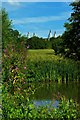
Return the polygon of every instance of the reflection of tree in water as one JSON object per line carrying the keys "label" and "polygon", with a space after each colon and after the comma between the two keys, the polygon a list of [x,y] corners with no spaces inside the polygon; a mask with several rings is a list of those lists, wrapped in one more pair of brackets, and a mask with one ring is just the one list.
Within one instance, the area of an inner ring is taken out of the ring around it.
{"label": "reflection of tree in water", "polygon": [[70,99],[71,98],[76,101],[78,101],[79,104],[80,102],[80,91],[79,87],[80,89],[80,84],[73,81],[72,82],[68,83],[70,82],[66,83],[58,83],[52,82],[46,83],[48,82],[43,83],[35,84],[35,92],[33,96],[34,98],[34,100],[50,100],[54,101],[55,100],[59,100],[61,96],[62,97],[63,96],[64,98],[64,95],[66,99]]}

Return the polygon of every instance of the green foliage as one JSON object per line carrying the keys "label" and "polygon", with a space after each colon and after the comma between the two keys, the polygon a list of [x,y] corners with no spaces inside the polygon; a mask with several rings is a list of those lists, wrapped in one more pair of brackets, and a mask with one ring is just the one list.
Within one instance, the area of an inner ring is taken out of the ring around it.
{"label": "green foliage", "polygon": [[29,96],[31,93],[31,89],[32,91],[33,87],[30,87],[30,90],[27,91],[27,88],[19,90],[16,90],[14,95],[12,95],[6,91],[6,89],[4,90],[5,94],[3,96],[3,119],[1,120],[5,120],[7,119],[12,120],[17,119],[24,120],[28,119],[29,120],[35,119],[34,120],[40,119],[43,120],[45,119],[52,120],[50,119],[55,120],[73,120],[73,119],[75,120],[80,118],[80,109],[79,105],[72,100],[67,100],[63,98],[60,100],[59,107],[57,108],[52,107],[51,103],[50,106],[51,107],[46,106],[44,107],[40,107],[36,108],[33,103],[30,102]]}
{"label": "green foliage", "polygon": [[[2,77],[3,86],[2,84],[2,101],[3,109],[2,107],[3,119],[5,120],[12,119],[16,118],[14,119],[19,119],[21,117],[22,119],[24,115],[24,117],[26,116],[22,113],[24,113],[24,109],[27,104],[28,104],[29,98],[32,92],[33,92],[31,87],[28,88],[27,93],[26,91],[27,87],[26,89],[26,68],[27,70],[26,64],[27,54],[26,50],[28,50],[23,46],[25,46],[24,42],[20,41],[18,42],[20,43],[17,42],[13,44],[12,44],[8,42],[8,49],[5,45],[5,49],[3,49],[3,55],[2,53],[3,57],[2,55],[3,62],[2,73],[3,76]],[[27,106],[26,109],[28,109]],[[26,113],[27,115],[27,112]]]}
{"label": "green foliage", "polygon": [[65,25],[64,25],[66,28],[66,30],[62,36],[62,37],[64,41],[65,56],[76,59],[76,60],[80,60],[80,1],[78,2],[74,2],[70,4],[73,8],[73,13],[71,13],[71,17],[67,20],[69,20],[69,23],[65,23]]}
{"label": "green foliage", "polygon": [[[21,44],[21,42],[24,42],[25,45],[27,38],[26,36],[22,36],[19,32],[18,30],[13,30],[12,27],[12,22],[10,19],[9,21],[8,14],[5,9],[3,9],[1,10],[2,14],[2,37],[3,35],[2,40],[2,48],[5,49],[10,46],[10,43],[12,45],[13,43],[13,47],[15,44],[17,49],[18,48],[19,48],[20,45],[18,44]],[[24,46],[22,47],[27,47],[25,46]],[[22,43],[22,44],[23,44],[24,43]],[[16,44],[17,44],[18,45],[16,45]],[[18,50],[19,50],[20,49],[18,49]]]}
{"label": "green foliage", "polygon": [[16,46],[18,46],[17,44],[15,45],[16,44],[10,45],[12,44],[7,45],[9,46],[9,49],[7,48],[4,49],[2,58],[3,60],[3,70],[2,68],[3,76],[3,82],[6,83],[7,83],[8,90],[9,89],[11,90],[12,87],[12,91],[11,92],[15,91],[14,90],[14,84],[16,84],[16,82],[20,82],[21,83],[26,81],[24,81],[26,74],[26,62],[27,52],[25,55],[26,49],[25,47],[21,47],[25,45],[21,43],[20,45],[19,43],[19,48],[17,47],[16,49]]}
{"label": "green foliage", "polygon": [[[37,50],[37,54],[34,54],[34,51],[30,52],[28,57],[32,57],[31,54],[33,55],[33,59],[30,58],[28,59],[26,54],[25,58],[24,55],[26,53],[25,49],[22,48],[22,44],[21,42],[21,47],[18,48],[14,47],[14,50],[12,46],[8,47],[11,49],[8,49],[6,48],[3,53],[3,77],[2,96],[2,101],[3,109],[2,107],[3,118],[1,119],[5,120],[7,119],[12,120],[17,119],[26,120],[26,119],[30,120],[35,119],[33,120],[42,119],[42,120],[46,119],[51,120],[49,119],[58,120],[71,119],[75,119],[75,120],[80,117],[79,114],[79,110],[80,110],[78,105],[72,101],[73,102],[64,100],[66,99],[61,99],[60,105],[59,108],[54,109],[51,105],[50,108],[46,106],[47,107],[41,107],[37,109],[31,101],[31,95],[34,94],[35,88],[35,86],[33,85],[28,85],[28,80],[27,76],[29,71],[32,73],[28,74],[31,76],[29,77],[33,77],[37,80],[42,77],[43,74],[46,73],[46,78],[51,79],[47,76],[49,76],[48,72],[51,68],[52,64],[52,62],[48,61],[51,55],[50,54],[49,56],[51,50],[50,50],[47,52],[46,50],[42,50],[42,52]],[[53,57],[55,61],[53,63],[60,59],[58,56],[55,56],[55,58]],[[53,71],[57,68],[59,64],[55,64],[54,63],[55,67]],[[38,75],[39,75],[37,79],[36,78],[37,72],[39,71]],[[41,61],[41,57],[43,58],[44,64]],[[17,49],[20,49],[20,53],[18,53]],[[38,58],[39,61],[34,62],[36,61],[34,60]],[[37,58],[35,57],[38,53],[39,56]],[[48,54],[49,55],[47,58],[46,54]],[[26,61],[26,60],[27,58],[29,61],[30,62]],[[53,49],[52,51],[52,56],[53,54]],[[28,79],[33,79],[31,78],[30,78]],[[30,69],[28,68],[31,67]],[[35,73],[36,70],[36,75]],[[31,61],[29,60],[31,59]],[[26,65],[27,63],[27,67]],[[46,69],[47,67],[47,71]],[[44,61],[45,60],[47,61]],[[49,68],[50,66],[50,69]]]}
{"label": "green foliage", "polygon": [[8,14],[5,9],[3,9],[1,10],[2,14],[2,37],[3,35],[2,40],[2,47],[5,48],[3,47],[7,46],[8,42],[12,41],[11,40],[11,36],[10,32],[11,26],[11,22],[8,17]]}
{"label": "green foliage", "polygon": [[50,40],[52,44],[52,48],[55,52],[55,54],[64,53],[64,50],[63,41],[61,37],[62,36],[58,36],[57,38],[52,37]]}
{"label": "green foliage", "polygon": [[35,36],[33,37],[28,39],[26,45],[27,43],[27,47],[29,44],[30,48],[31,49],[44,49],[51,48],[51,42],[46,39],[40,38]]}

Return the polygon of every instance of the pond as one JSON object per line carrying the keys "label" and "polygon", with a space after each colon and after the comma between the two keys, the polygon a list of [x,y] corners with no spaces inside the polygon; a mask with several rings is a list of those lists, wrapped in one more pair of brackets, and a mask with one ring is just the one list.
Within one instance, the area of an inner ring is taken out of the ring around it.
{"label": "pond", "polygon": [[72,82],[65,84],[67,83],[60,83],[52,82],[44,83],[38,82],[40,83],[34,83],[35,89],[35,91],[31,98],[34,104],[34,105],[38,107],[39,106],[44,106],[50,104],[51,102],[53,106],[56,107],[58,106],[60,97],[63,96],[67,99],[70,99],[71,98],[76,101],[80,104],[80,83],[78,82]]}

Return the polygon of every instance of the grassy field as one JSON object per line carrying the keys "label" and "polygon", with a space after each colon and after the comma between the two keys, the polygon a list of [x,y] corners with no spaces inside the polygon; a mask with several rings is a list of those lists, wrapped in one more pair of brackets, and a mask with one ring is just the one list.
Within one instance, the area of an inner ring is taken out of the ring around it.
{"label": "grassy field", "polygon": [[68,80],[78,80],[80,76],[79,75],[80,66],[80,62],[77,62],[73,60],[61,57],[59,55],[55,55],[54,51],[51,49],[41,49],[39,50],[28,50],[27,63],[27,69],[28,67],[27,73],[27,77],[28,81],[36,81],[40,80],[38,81],[53,80],[58,80],[56,81],[65,80],[63,81]]}
{"label": "grassy field", "polygon": [[31,61],[36,61],[34,60],[41,61],[39,60],[44,61],[55,61],[55,62],[59,60],[62,60],[63,58],[64,57],[57,56],[55,55],[53,50],[51,49],[39,49],[37,50],[28,50],[28,59]]}

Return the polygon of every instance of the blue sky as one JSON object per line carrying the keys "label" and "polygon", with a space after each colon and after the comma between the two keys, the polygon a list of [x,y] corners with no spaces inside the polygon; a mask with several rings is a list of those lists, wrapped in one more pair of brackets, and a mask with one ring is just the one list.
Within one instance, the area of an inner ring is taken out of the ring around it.
{"label": "blue sky", "polygon": [[10,20],[12,20],[12,24],[13,28],[19,30],[19,32],[25,35],[28,33],[26,32],[30,32],[31,37],[33,33],[36,33],[37,36],[42,37],[47,37],[50,29],[51,30],[53,35],[55,30],[56,31],[56,35],[60,35],[64,32],[65,28],[64,27],[64,23],[67,22],[68,17],[69,18],[72,11],[72,9],[69,5],[69,2],[11,2],[7,1],[9,2],[4,2],[2,3],[2,7],[6,9],[9,15]]}

